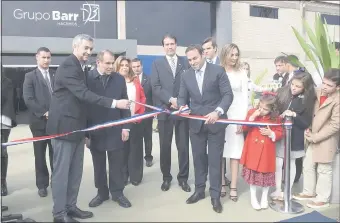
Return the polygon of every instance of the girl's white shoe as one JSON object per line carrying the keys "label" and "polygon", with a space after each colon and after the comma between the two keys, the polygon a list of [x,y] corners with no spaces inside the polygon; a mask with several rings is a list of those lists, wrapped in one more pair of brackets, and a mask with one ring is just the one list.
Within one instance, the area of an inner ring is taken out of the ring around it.
{"label": "girl's white shoe", "polygon": [[269,201],[265,199],[264,201],[262,198],[261,202],[261,206],[260,204],[261,209],[268,209],[269,205],[268,202]]}
{"label": "girl's white shoe", "polygon": [[256,210],[261,210],[261,207],[258,201],[253,199],[251,199],[251,203],[252,207]]}

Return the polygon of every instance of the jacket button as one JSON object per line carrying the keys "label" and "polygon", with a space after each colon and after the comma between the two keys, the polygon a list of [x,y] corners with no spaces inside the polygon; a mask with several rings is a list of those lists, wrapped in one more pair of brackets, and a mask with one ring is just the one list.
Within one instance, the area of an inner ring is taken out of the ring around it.
{"label": "jacket button", "polygon": [[257,140],[259,139],[255,139],[255,142],[259,141]]}
{"label": "jacket button", "polygon": [[264,140],[261,140],[261,143],[264,143]]}

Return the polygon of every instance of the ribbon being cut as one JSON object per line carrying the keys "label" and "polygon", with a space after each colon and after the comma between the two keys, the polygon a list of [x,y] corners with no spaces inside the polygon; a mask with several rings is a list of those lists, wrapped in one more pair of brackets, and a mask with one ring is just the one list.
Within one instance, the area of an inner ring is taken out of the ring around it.
{"label": "ribbon being cut", "polygon": [[[80,130],[76,130],[71,132],[60,134],[37,137],[27,138],[14,140],[6,143],[2,143],[2,146],[11,146],[15,145],[28,143],[50,139],[56,138],[68,135],[73,134],[77,132],[84,132],[96,130],[103,128],[106,128],[135,122],[141,120],[153,117],[161,113],[167,113],[170,115],[174,115],[184,117],[190,119],[200,120],[205,121],[207,118],[203,116],[191,115],[190,112],[190,108],[186,106],[176,111],[171,112],[168,110],[145,104],[133,101],[130,103],[135,103],[155,110],[155,111],[137,115],[132,116],[128,118],[116,120],[97,125]],[[276,125],[292,126],[292,122],[286,122],[281,124],[277,124],[262,122],[254,122],[242,120],[223,119],[219,119],[216,123],[231,124],[241,125],[256,126],[278,126]]]}

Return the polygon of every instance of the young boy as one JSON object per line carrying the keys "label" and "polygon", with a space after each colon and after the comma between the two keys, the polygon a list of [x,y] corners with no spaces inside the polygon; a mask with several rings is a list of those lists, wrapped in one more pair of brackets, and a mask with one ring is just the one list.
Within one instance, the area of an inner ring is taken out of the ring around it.
{"label": "young boy", "polygon": [[339,104],[340,98],[340,69],[330,69],[324,76],[321,88],[317,90],[317,96],[318,98],[315,104],[314,116],[311,128],[306,130],[305,137],[309,144],[303,164],[304,186],[303,192],[292,197],[298,200],[309,200],[307,206],[311,208],[317,208],[328,207],[332,188],[332,163],[336,154],[339,142],[340,116],[340,108]]}

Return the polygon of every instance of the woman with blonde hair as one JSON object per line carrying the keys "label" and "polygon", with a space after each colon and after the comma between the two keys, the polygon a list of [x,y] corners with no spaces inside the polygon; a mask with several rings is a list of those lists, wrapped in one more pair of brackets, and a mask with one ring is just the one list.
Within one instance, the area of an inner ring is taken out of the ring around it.
{"label": "woman with blonde hair", "polygon": [[[245,120],[248,110],[248,78],[246,72],[240,67],[240,50],[236,44],[231,43],[223,47],[220,54],[221,66],[225,68],[227,74],[233,91],[234,97],[233,102],[227,113],[229,119]],[[237,182],[239,166],[239,162],[241,157],[244,144],[244,138],[242,128],[240,125],[227,125],[225,136],[225,143],[223,156],[226,158],[230,158],[230,167],[231,175],[230,192],[229,196],[232,201],[237,202],[238,198],[237,191]],[[221,195],[223,198],[226,194],[226,190],[225,171],[224,164],[222,167],[222,184]]]}
{"label": "woman with blonde hair", "polygon": [[[140,121],[138,122],[131,124],[130,131],[130,135],[129,140],[125,142],[124,155],[124,166],[123,170],[125,182],[127,185],[129,177],[131,182],[135,187],[141,183],[143,176],[143,141],[141,131],[142,131]],[[123,56],[119,56],[115,62],[114,67],[114,71],[117,72],[125,78],[127,89],[128,99],[134,101],[139,102],[145,104],[146,100],[145,94],[138,77],[134,75],[131,66],[131,60]],[[130,109],[131,113],[131,116],[145,113],[145,107],[135,103],[131,103]]]}

